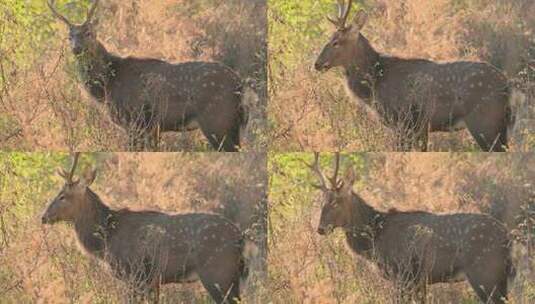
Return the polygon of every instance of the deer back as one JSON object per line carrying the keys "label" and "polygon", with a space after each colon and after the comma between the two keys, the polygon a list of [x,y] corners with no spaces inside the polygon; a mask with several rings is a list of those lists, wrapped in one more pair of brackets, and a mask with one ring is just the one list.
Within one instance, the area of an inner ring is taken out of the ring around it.
{"label": "deer back", "polygon": [[375,239],[375,257],[381,266],[388,272],[412,271],[423,274],[431,282],[441,282],[455,277],[456,273],[469,267],[489,255],[503,256],[509,249],[509,240],[505,227],[490,216],[479,214],[461,214],[439,215],[423,212],[393,212],[386,216],[382,229]]}
{"label": "deer back", "polygon": [[196,116],[211,107],[238,107],[240,103],[241,87],[241,81],[238,75],[224,64],[205,62],[192,62],[177,64],[171,64],[160,60],[152,59],[127,58],[118,62],[114,72],[115,76],[109,86],[107,98],[117,111],[118,119],[131,121],[138,117],[140,112],[148,112],[151,119],[158,118],[164,130],[175,130],[182,121]]}
{"label": "deer back", "polygon": [[115,271],[122,272],[127,275],[131,275],[137,271],[150,269],[151,278],[155,274],[161,275],[162,283],[189,280],[208,261],[215,261],[229,265],[239,265],[242,247],[242,234],[236,226],[221,216],[210,214],[191,214],[171,215],[149,211],[139,211],[121,210],[113,221],[110,236],[108,242],[108,258],[110,263],[115,266]]}
{"label": "deer back", "polygon": [[[451,122],[452,118],[460,118],[466,116],[478,107],[498,102],[507,105],[509,93],[507,80],[503,74],[489,64],[477,62],[465,62],[437,63],[420,59],[405,59],[390,57],[383,57],[380,61],[380,71],[375,84],[375,98],[384,109],[392,113],[399,113],[413,106],[425,113],[438,128]],[[347,80],[353,84],[355,79]],[[356,91],[354,84],[351,90]]]}

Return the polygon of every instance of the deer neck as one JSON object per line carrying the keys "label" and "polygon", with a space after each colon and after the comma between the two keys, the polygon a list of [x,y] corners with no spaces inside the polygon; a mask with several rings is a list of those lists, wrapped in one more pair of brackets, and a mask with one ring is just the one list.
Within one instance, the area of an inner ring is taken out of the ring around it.
{"label": "deer neck", "polygon": [[103,256],[110,230],[113,226],[114,212],[100,200],[100,198],[91,190],[87,188],[85,207],[81,210],[74,222],[74,224],[78,240],[82,246],[89,254],[102,258]]}
{"label": "deer neck", "polygon": [[346,78],[350,90],[360,99],[367,103],[370,103],[373,95],[373,90],[378,79],[382,73],[382,65],[380,61],[380,54],[374,49],[366,38],[361,34],[359,34],[359,41],[354,50],[354,54],[351,56],[352,60],[348,65],[344,66]]}
{"label": "deer neck", "polygon": [[378,235],[381,231],[384,220],[384,215],[369,205],[360,197],[357,194],[353,193],[352,198],[353,199],[351,211],[351,224],[346,229],[346,234],[347,240],[351,248],[357,253],[369,258],[373,256],[374,242]]}
{"label": "deer neck", "polygon": [[82,78],[84,85],[88,91],[97,101],[102,102],[104,101],[106,93],[106,89],[114,74],[113,66],[114,62],[114,56],[111,55],[99,41],[97,41],[77,56],[78,64],[78,68]]}

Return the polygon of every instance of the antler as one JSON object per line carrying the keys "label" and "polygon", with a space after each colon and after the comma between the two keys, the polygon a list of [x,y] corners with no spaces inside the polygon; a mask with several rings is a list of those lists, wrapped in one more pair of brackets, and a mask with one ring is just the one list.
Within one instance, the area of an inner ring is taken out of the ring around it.
{"label": "antler", "polygon": [[59,175],[65,179],[68,184],[72,184],[78,182],[74,180],[73,181],[74,174],[78,161],[80,153],[79,152],[75,152],[73,156],[73,159],[70,171],[67,173],[64,169],[60,169],[58,172]]}
{"label": "antler", "polygon": [[87,18],[84,24],[90,22],[92,19],[96,10],[99,0],[94,0],[93,4],[89,10],[87,16]]}
{"label": "antler", "polygon": [[333,176],[330,178],[329,179],[333,187],[334,188],[338,188],[340,185],[340,180],[338,180],[337,176],[338,176],[340,160],[340,154],[341,153],[337,152],[335,154],[335,167]]}
{"label": "antler", "polygon": [[65,17],[58,12],[56,10],[54,7],[55,0],[48,0],[47,2],[48,6],[52,12],[57,18],[61,20],[69,26],[73,26],[73,24]]}
{"label": "antler", "polygon": [[[304,162],[306,166],[310,168],[314,172],[318,175],[320,181],[320,185],[314,185],[318,188],[323,189],[321,190],[335,189],[339,188],[341,184],[337,177],[338,176],[340,159],[340,154],[338,151],[335,155],[335,164],[334,173],[332,177],[327,177],[322,173],[319,161],[319,152],[315,152],[314,157],[314,162],[311,164]],[[330,188],[327,184],[328,180],[330,183]]]}
{"label": "antler", "polygon": [[314,155],[314,163],[310,164],[304,161],[303,161],[307,167],[309,167],[312,171],[318,175],[320,181],[320,185],[314,185],[314,186],[323,190],[327,190],[330,188],[327,186],[327,182],[325,177],[321,171],[320,165],[319,162],[319,152],[315,152]]}
{"label": "antler", "polygon": [[342,30],[346,28],[346,26],[345,25],[351,9],[353,0],[349,0],[346,7],[346,5],[344,5],[344,0],[338,0],[337,3],[338,10],[338,14],[336,17],[332,18],[329,16],[327,16],[327,19],[332,23],[339,29]]}
{"label": "antler", "polygon": [[[66,17],[62,15],[54,8],[55,0],[48,0],[47,2],[48,6],[55,16],[61,20],[69,26],[74,26],[74,24],[69,21]],[[94,0],[92,5],[88,11],[87,17],[85,22],[83,23],[86,24],[91,21],[93,17],[97,7],[99,1],[98,0]]]}

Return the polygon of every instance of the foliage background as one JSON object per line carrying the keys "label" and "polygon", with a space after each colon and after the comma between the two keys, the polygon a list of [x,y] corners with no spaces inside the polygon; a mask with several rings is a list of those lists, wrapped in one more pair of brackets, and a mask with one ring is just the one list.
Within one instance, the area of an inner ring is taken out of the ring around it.
{"label": "foliage background", "polygon": [[[69,44],[67,28],[53,16],[44,1],[4,0],[0,4],[0,145],[3,150],[60,151],[71,150],[94,151],[125,151],[134,149],[127,144],[126,133],[111,122],[103,106],[96,104],[80,86]],[[169,0],[154,1],[144,0],[110,0],[100,1],[97,16],[99,20],[97,35],[109,51],[123,56],[152,57],[174,62],[202,60],[223,62],[239,73],[242,78],[255,87],[260,99],[251,108],[248,142],[243,150],[258,150],[266,146],[265,129],[266,125],[265,112],[267,100],[267,21],[265,0],[205,0],[201,1]],[[185,133],[171,133],[165,135],[160,150],[211,151],[200,131]],[[74,23],[84,22],[90,0],[57,0],[56,7]]]}
{"label": "foliage background", "polygon": [[[472,212],[489,213],[507,224],[510,230],[523,237],[515,245],[514,260],[518,273],[510,292],[515,298],[510,303],[532,303],[535,299],[535,261],[529,252],[533,252],[535,236],[535,158],[534,154],[438,153],[357,153],[353,154],[342,154],[340,177],[348,166],[354,166],[359,177],[353,189],[368,203],[383,212],[393,208],[404,211],[421,210],[438,213]],[[345,236],[340,230],[328,236],[320,236],[316,231],[323,202],[321,192],[310,186],[318,180],[303,162],[312,163],[313,155],[309,153],[291,153],[287,154],[270,154],[268,165],[270,177],[269,234],[269,252],[268,261],[269,281],[268,286],[274,303],[390,303],[397,301],[394,289],[378,270],[367,261],[351,253],[345,242]],[[428,303],[479,303],[468,282],[452,284],[434,284],[429,290]],[[333,154],[324,153],[321,157],[322,170],[330,176],[333,166]],[[532,244],[523,247],[518,244]]]}
{"label": "foliage background", "polygon": [[[46,206],[61,189],[63,181],[55,172],[58,167],[70,168],[70,160],[68,154],[54,153],[0,153],[0,303],[118,303],[126,299],[125,286],[106,271],[101,264],[85,255],[79,250],[73,228],[65,224],[42,226],[40,218]],[[252,303],[261,303],[266,291],[262,287],[266,276],[267,232],[266,223],[267,205],[265,201],[267,188],[266,155],[249,153],[236,154],[228,153],[178,154],[170,153],[97,153],[82,155],[77,175],[95,165],[99,174],[92,188],[111,208],[151,209],[172,212],[213,212],[222,214],[237,224],[259,247],[258,253],[250,262],[250,273],[243,290],[244,299]],[[162,289],[161,303],[211,303],[201,283],[188,284],[169,284]]]}
{"label": "foliage background", "polygon": [[[535,22],[532,17],[535,12],[535,2],[528,0],[511,1],[507,0],[435,0],[431,1],[409,0],[355,0],[353,10],[348,20],[351,21],[354,13],[361,8],[368,12],[369,20],[363,32],[377,51],[403,57],[417,57],[441,61],[466,60],[481,60],[489,62],[505,72],[515,85],[525,93],[526,99],[514,98],[514,107],[517,117],[517,125],[511,133],[513,138],[512,151],[533,151],[535,146]],[[346,94],[340,69],[318,74],[313,67],[316,57],[334,29],[324,16],[335,14],[334,0],[305,0],[299,1],[269,0],[269,84],[270,101],[268,107],[269,130],[271,149],[277,151],[396,151],[395,134],[367,115],[355,101],[350,101]],[[430,151],[480,151],[466,130],[460,133],[440,133],[430,136]]]}

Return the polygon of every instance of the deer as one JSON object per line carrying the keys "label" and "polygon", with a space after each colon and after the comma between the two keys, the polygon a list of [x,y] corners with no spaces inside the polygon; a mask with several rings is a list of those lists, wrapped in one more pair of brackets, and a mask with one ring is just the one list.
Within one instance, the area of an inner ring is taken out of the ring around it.
{"label": "deer", "polygon": [[314,66],[319,73],[340,67],[344,72],[346,88],[349,96],[380,121],[383,125],[399,134],[399,149],[406,151],[417,149],[427,152],[429,132],[453,132],[467,129],[483,151],[503,152],[508,149],[507,128],[513,125],[515,120],[510,103],[513,89],[504,74],[489,63],[472,61],[438,62],[416,58],[402,58],[379,53],[362,33],[368,17],[365,11],[359,9],[350,25],[346,24],[354,1],[350,0],[346,3],[342,0],[338,0],[338,13],[336,17],[326,17],[337,28],[318,56]]}
{"label": "deer", "polygon": [[83,82],[83,86],[90,96],[100,104],[104,104],[113,122],[128,131],[130,146],[136,147],[143,140],[158,143],[161,132],[186,132],[200,129],[213,148],[219,151],[236,152],[240,147],[240,134],[246,127],[248,115],[247,105],[243,99],[246,93],[254,93],[251,87],[241,80],[238,74],[226,65],[216,62],[188,62],[172,64],[162,60],[150,58],[123,57],[110,53],[97,38],[95,13],[99,0],[94,0],[88,12],[85,22],[81,24],[74,24],[56,10],[54,0],[47,0],[48,6],[55,17],[68,27],[72,52],[75,57],[78,73]]}
{"label": "deer", "polygon": [[515,269],[512,262],[510,237],[505,225],[489,215],[472,213],[435,214],[422,211],[404,212],[392,209],[387,212],[377,210],[352,190],[357,176],[351,165],[343,178],[338,178],[340,155],[336,154],[334,162],[334,173],[331,178],[323,174],[319,161],[319,153],[315,153],[313,164],[305,163],[318,178],[320,183],[313,186],[321,190],[323,203],[317,233],[323,236],[328,235],[336,229],[343,230],[350,251],[377,266],[383,276],[394,284],[401,293],[399,299],[413,298],[425,303],[428,284],[458,282],[468,280],[482,303],[506,304],[508,280],[512,280],[515,274]]}
{"label": "deer", "polygon": [[77,239],[84,253],[108,266],[116,278],[126,283],[129,288],[131,297],[136,298],[140,296],[147,300],[152,293],[154,303],[158,303],[160,285],[172,283],[188,283],[200,281],[216,303],[238,303],[240,299],[240,281],[245,279],[248,273],[244,249],[248,242],[238,227],[223,216],[207,213],[171,214],[147,210],[135,211],[128,209],[115,210],[108,207],[90,187],[96,176],[96,170],[88,170],[82,178],[75,178],[74,174],[80,153],[73,155],[72,167],[68,172],[62,169],[57,173],[66,180],[64,186],[46,208],[41,219],[43,224],[54,224],[60,222],[65,222],[73,224]]}

